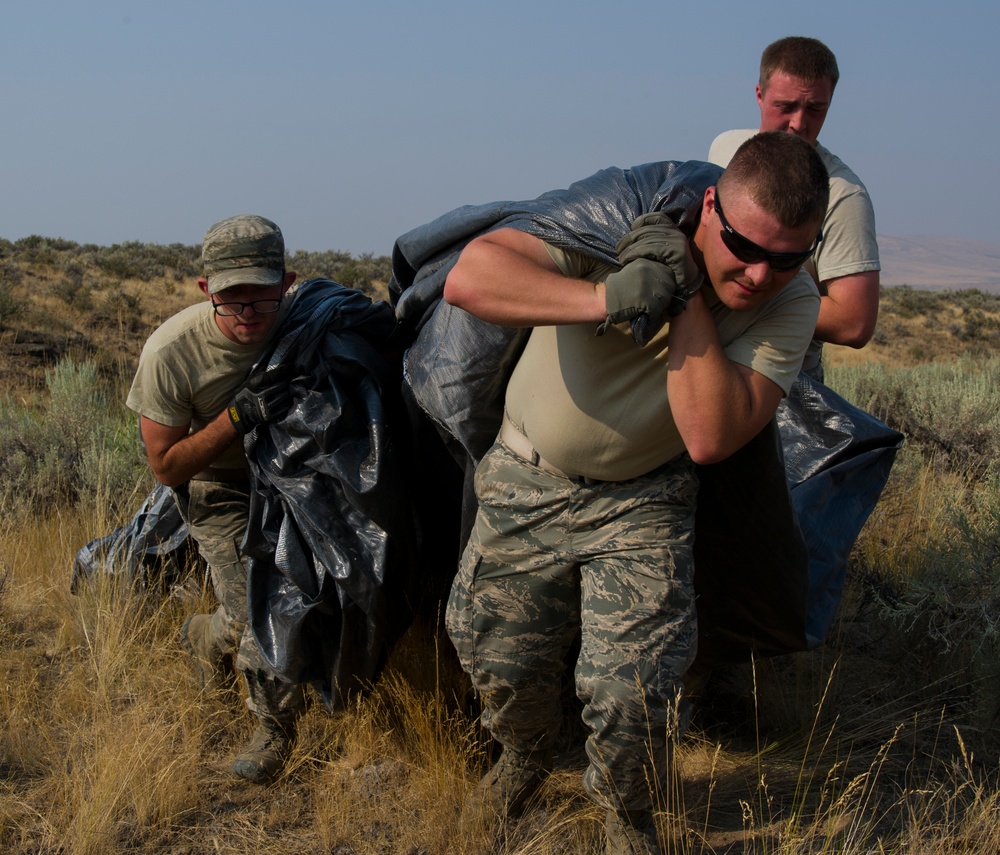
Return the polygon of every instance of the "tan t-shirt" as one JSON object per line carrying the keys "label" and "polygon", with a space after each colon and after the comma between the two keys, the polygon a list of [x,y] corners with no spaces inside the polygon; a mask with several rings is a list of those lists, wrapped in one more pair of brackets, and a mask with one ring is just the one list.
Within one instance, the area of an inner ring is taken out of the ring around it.
{"label": "tan t-shirt", "polygon": [[[227,406],[236,390],[242,385],[265,344],[242,345],[227,338],[216,324],[210,302],[206,301],[191,306],[168,319],[149,337],[142,350],[136,375],[125,404],[134,411],[160,424],[174,427],[190,424],[190,433],[201,429],[212,420]],[[242,443],[238,438],[212,465],[212,469],[238,469],[247,467]]]}
{"label": "tan t-shirt", "polygon": [[[567,472],[604,480],[624,480],[649,472],[685,450],[672,416],[667,395],[667,328],[662,329],[648,346],[641,349],[630,336],[627,323],[612,328],[597,338],[595,324],[535,327],[508,383],[505,406],[508,415],[544,459]],[[725,307],[708,287],[705,292],[727,357],[771,379],[787,393],[797,373],[818,316],[819,296],[809,277],[801,273],[779,293],[754,310],[736,312]],[[617,269],[587,256],[547,245],[548,251],[565,275],[598,282]]]}
{"label": "tan t-shirt", "polygon": [[[816,282],[822,294],[826,293],[824,282],[853,274],[880,270],[880,264],[873,207],[867,189],[855,173],[820,143],[815,147],[830,176],[830,198],[827,212],[822,225],[823,239],[816,251],[804,266]],[[723,132],[712,143],[708,157],[710,162],[725,167],[742,143],[757,133],[753,128]],[[822,343],[817,341],[811,344],[807,364],[818,362]]]}

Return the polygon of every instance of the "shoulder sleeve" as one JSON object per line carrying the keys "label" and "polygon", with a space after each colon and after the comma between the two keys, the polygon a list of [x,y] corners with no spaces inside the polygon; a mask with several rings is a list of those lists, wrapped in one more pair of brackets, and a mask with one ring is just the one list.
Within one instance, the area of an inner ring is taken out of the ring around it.
{"label": "shoulder sleeve", "polygon": [[147,342],[141,354],[137,371],[126,400],[126,406],[140,415],[166,426],[179,427],[190,423],[193,416],[193,409],[190,390],[184,382],[171,368],[171,361],[164,358],[162,352],[150,344],[152,340]]}
{"label": "shoulder sleeve", "polygon": [[834,177],[830,183],[831,196],[829,208],[823,224],[823,239],[812,261],[815,266],[815,277],[820,283],[856,273],[881,270],[876,235],[874,211],[868,192],[862,185],[854,184]]}

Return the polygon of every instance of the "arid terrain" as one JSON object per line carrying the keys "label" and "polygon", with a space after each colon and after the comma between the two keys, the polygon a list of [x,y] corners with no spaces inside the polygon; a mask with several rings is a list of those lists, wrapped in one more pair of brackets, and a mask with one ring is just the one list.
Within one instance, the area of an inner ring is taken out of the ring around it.
{"label": "arid terrain", "polygon": [[[183,617],[205,597],[196,581],[163,599],[109,584],[71,595],[70,570],[78,547],[127,519],[150,487],[148,471],[115,467],[138,460],[133,421],[120,405],[143,341],[160,321],[201,296],[194,248],[97,248],[40,239],[31,246],[6,245],[0,264],[0,435],[5,456],[23,455],[40,489],[3,492],[0,522],[0,851],[14,855],[202,855],[243,852],[350,855],[578,855],[597,851],[602,819],[581,791],[580,729],[566,727],[557,766],[527,817],[494,833],[459,823],[461,807],[490,755],[447,641],[426,622],[413,626],[372,694],[333,716],[314,698],[286,772],[270,788],[247,786],[228,775],[228,762],[251,728],[238,696],[203,703],[176,635]],[[927,855],[1000,852],[997,753],[1000,749],[1000,480],[995,465],[1000,456],[1000,296],[979,290],[935,290],[914,285],[884,287],[876,338],[861,352],[833,347],[826,354],[835,385],[903,430],[908,438],[880,503],[858,541],[836,625],[822,647],[727,673],[678,750],[671,790],[657,794],[665,851],[694,855],[815,853]],[[301,275],[341,275],[373,293],[384,293],[385,259],[297,258]],[[80,449],[58,443],[76,429],[78,446],[100,433],[106,468],[87,489],[73,488]],[[67,360],[97,368],[93,379],[59,368]]]}
{"label": "arid terrain", "polygon": [[878,239],[882,266],[881,282],[887,286],[906,285],[916,288],[959,290],[973,288],[992,293],[1000,293],[1000,245],[962,238],[949,238],[934,236],[917,236],[897,237],[880,235]]}

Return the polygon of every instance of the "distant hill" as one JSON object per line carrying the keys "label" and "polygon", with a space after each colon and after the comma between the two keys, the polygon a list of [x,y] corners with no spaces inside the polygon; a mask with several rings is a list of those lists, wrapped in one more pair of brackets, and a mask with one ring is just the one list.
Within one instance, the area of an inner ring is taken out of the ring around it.
{"label": "distant hill", "polygon": [[901,237],[878,235],[878,241],[882,268],[881,283],[888,286],[905,284],[919,289],[950,290],[972,288],[992,293],[1000,293],[1000,245],[970,239],[929,236],[911,236]]}

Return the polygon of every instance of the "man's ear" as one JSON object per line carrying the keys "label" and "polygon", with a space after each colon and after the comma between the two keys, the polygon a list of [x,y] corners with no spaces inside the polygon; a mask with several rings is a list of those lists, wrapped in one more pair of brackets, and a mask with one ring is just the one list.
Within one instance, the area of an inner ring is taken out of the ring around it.
{"label": "man's ear", "polygon": [[703,198],[701,217],[701,222],[705,222],[709,214],[714,211],[714,203],[716,188],[715,184],[706,188]]}
{"label": "man's ear", "polygon": [[709,218],[710,213],[714,212],[715,185],[706,188],[703,196],[701,211],[695,231],[689,242],[690,247],[701,270],[702,262],[700,261],[705,244]]}
{"label": "man's ear", "polygon": [[282,295],[293,285],[297,277],[296,271],[286,271],[282,285]]}
{"label": "man's ear", "polygon": [[202,277],[197,280],[200,290],[207,296],[209,296],[208,285],[207,278]]}
{"label": "man's ear", "polygon": [[763,109],[764,96],[764,92],[761,88],[760,84],[758,83],[755,88],[756,98],[757,103],[759,108]]}

